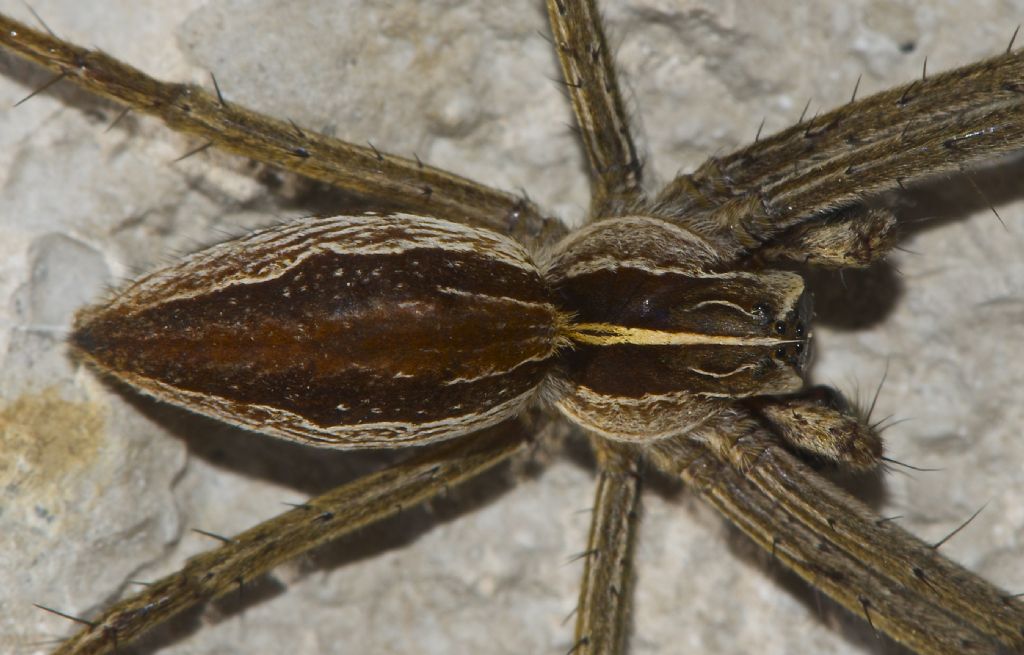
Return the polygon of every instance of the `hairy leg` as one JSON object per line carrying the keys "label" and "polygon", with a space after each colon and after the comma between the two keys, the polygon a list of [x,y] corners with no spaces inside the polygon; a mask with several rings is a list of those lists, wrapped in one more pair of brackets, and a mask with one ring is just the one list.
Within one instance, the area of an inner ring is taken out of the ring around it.
{"label": "hairy leg", "polygon": [[420,161],[383,153],[372,146],[358,146],[240,106],[225,98],[217,86],[210,90],[194,85],[160,81],[99,51],[93,51],[61,40],[49,33],[0,15],[0,45],[24,58],[54,71],[53,83],[69,80],[96,94],[111,99],[137,112],[154,115],[173,129],[199,139],[202,147],[213,146],[231,153],[273,165],[283,169],[351,192],[383,208],[393,208],[455,220],[462,220],[514,234],[527,242],[542,243],[560,235],[561,227],[555,219],[543,217],[536,206],[526,198],[506,193],[427,165]]}
{"label": "hairy leg", "polygon": [[642,196],[641,180],[642,168],[632,136],[617,77],[613,52],[601,24],[600,11],[595,0],[549,0],[547,4],[555,50],[561,63],[565,88],[571,100],[581,141],[588,158],[591,184],[590,218],[621,215],[635,207]]}
{"label": "hairy leg", "polygon": [[685,439],[659,441],[652,447],[652,461],[659,470],[680,475],[770,555],[877,629],[922,654],[1017,652],[1024,647],[1024,601],[974,575],[941,555],[937,547],[923,542],[891,522],[876,515],[845,492],[832,485],[782,449],[758,424],[740,418],[726,432],[707,431],[705,445],[687,444]]}
{"label": "hairy leg", "polygon": [[785,230],[806,221],[824,218],[879,194],[925,179],[969,169],[969,165],[1020,149],[1024,143],[1024,51],[1018,50],[922,79],[847,104],[757,142],[722,159],[710,158],[695,174],[680,176],[655,199],[655,212],[670,217],[695,216],[702,232],[718,237],[726,247],[737,252],[752,252]]}
{"label": "hairy leg", "polygon": [[633,564],[640,509],[640,484],[637,454],[626,448],[619,450],[604,440],[592,439],[598,459],[598,480],[587,547],[583,554],[585,565],[576,616],[575,636],[572,655],[613,655],[626,652],[631,625],[633,590]]}
{"label": "hairy leg", "polygon": [[515,422],[428,449],[397,466],[372,474],[312,499],[294,509],[231,538],[221,547],[190,559],[182,570],[146,585],[143,592],[108,607],[56,651],[61,655],[80,655],[116,652],[118,648],[196,604],[219,597],[257,579],[279,564],[360,528],[366,527],[416,505],[459,483],[485,472],[520,450],[527,441],[521,427]]}

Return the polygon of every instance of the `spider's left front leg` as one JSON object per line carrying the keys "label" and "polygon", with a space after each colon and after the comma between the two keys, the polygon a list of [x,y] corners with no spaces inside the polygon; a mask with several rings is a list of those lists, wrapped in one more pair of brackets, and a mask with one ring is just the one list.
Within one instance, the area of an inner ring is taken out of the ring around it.
{"label": "spider's left front leg", "polygon": [[[814,261],[820,253],[845,240],[840,249],[854,250],[865,235],[878,235],[867,250],[880,251],[892,245],[893,216],[864,208],[864,202],[880,194],[929,177],[961,171],[981,161],[1024,148],[1024,95],[1020,81],[1024,71],[1024,51],[1017,50],[888,90],[845,105],[745,147],[725,157],[708,159],[694,174],[679,176],[659,193],[650,210],[657,216],[683,222],[715,241],[721,251],[735,256],[802,257]],[[818,263],[836,266],[859,265],[856,257],[839,255]]]}
{"label": "spider's left front leg", "polygon": [[642,167],[631,135],[618,84],[613,60],[594,0],[548,0],[547,4],[555,46],[560,60],[565,84],[571,99],[581,139],[589,162],[591,185],[590,219],[621,215],[633,209],[642,198],[641,179]]}
{"label": "spider's left front leg", "polygon": [[787,261],[830,268],[863,268],[881,259],[894,247],[899,237],[898,221],[894,212],[886,207],[871,208],[861,205],[855,205],[839,211],[830,212],[823,217],[798,223],[779,233],[751,252],[750,259],[765,263]]}

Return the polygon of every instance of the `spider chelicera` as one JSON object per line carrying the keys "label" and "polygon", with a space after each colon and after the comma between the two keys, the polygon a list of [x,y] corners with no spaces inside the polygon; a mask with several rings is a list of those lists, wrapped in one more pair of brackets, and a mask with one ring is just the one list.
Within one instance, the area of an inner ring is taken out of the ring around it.
{"label": "spider chelicera", "polygon": [[[567,149],[570,147],[570,143],[567,138],[566,140],[565,138],[565,147],[562,149]],[[638,637],[638,638],[643,639],[643,631],[641,631],[641,633]],[[751,129],[753,130],[756,126],[756,121],[754,121],[755,125],[753,125]],[[533,187],[528,184],[526,186],[532,190]],[[952,473],[948,473],[949,477],[952,477],[953,475]],[[229,532],[232,530],[228,529],[226,529],[222,531],[225,531]],[[648,526],[646,529],[648,530],[653,529]],[[642,103],[642,101],[638,103],[642,105]],[[245,526],[238,526],[240,528]],[[566,577],[573,577],[570,575]],[[206,428],[205,424],[203,427]],[[204,527],[209,527],[208,525]],[[216,67],[212,67],[210,68],[214,68]],[[646,122],[650,122],[652,121],[648,121]],[[651,523],[650,521],[647,523]],[[902,453],[898,453],[901,454],[902,456]],[[668,172],[671,173],[671,171]],[[486,180],[489,181],[489,180],[490,179]],[[952,522],[955,523],[955,521]],[[640,107],[643,108],[642,106]],[[798,109],[799,111],[799,106]]]}

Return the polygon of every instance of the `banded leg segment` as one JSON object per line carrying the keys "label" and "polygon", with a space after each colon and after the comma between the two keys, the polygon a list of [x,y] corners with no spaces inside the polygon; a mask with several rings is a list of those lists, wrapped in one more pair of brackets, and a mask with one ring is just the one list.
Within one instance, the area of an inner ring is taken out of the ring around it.
{"label": "banded leg segment", "polygon": [[599,477],[586,553],[584,575],[578,603],[573,655],[615,655],[624,652],[628,630],[631,600],[633,548],[637,532],[640,491],[640,480],[635,456],[624,449],[615,450],[609,441],[592,439],[598,458]]}
{"label": "banded leg segment", "polygon": [[742,420],[733,426],[742,437],[706,433],[703,445],[680,438],[652,443],[651,460],[659,469],[681,476],[724,515],[776,559],[855,614],[867,620],[871,626],[921,654],[971,654],[1020,652],[1024,647],[1024,603],[943,557],[936,549],[876,515],[806,467],[779,446],[756,423]]}
{"label": "banded leg segment", "polygon": [[503,192],[414,160],[391,155],[319,134],[232,103],[197,86],[162,82],[99,51],[88,50],[0,15],[0,46],[61,76],[92,92],[158,118],[174,130],[200,138],[225,151],[282,168],[296,174],[352,192],[385,208],[472,223],[510,234],[527,243],[544,244],[560,238],[565,230],[556,219],[543,216],[538,208],[526,198]]}
{"label": "banded leg segment", "polygon": [[118,603],[108,609],[88,627],[64,642],[54,655],[80,655],[109,653],[192,606],[220,596],[266,573],[276,565],[353,531],[385,519],[432,497],[451,486],[475,477],[521,450],[527,441],[519,422],[510,422],[472,436],[425,449],[421,454],[393,467],[344,485],[240,534],[221,547],[192,558],[182,570],[152,583],[141,594]]}
{"label": "banded leg segment", "polygon": [[589,161],[592,188],[590,214],[591,219],[622,214],[632,208],[641,197],[641,166],[630,131],[619,88],[612,54],[609,49],[594,0],[548,0],[547,4],[556,48],[584,147]]}

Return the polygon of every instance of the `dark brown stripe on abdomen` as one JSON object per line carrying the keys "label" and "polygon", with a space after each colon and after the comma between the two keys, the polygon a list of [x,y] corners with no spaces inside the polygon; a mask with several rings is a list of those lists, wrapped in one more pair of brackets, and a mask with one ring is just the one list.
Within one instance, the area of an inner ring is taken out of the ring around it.
{"label": "dark brown stripe on abdomen", "polygon": [[397,433],[408,434],[421,422],[474,423],[471,417],[530,393],[544,377],[556,350],[558,314],[536,268],[464,248],[409,247],[393,253],[358,254],[326,249],[296,260],[279,275],[196,290],[193,284],[187,294],[163,293],[116,302],[117,311],[94,310],[82,317],[72,341],[103,367],[160,397],[190,406],[196,403],[166,397],[176,389],[189,397],[217,397],[236,416],[221,416],[255,428],[246,407],[270,408],[293,414],[317,430],[395,423]]}

